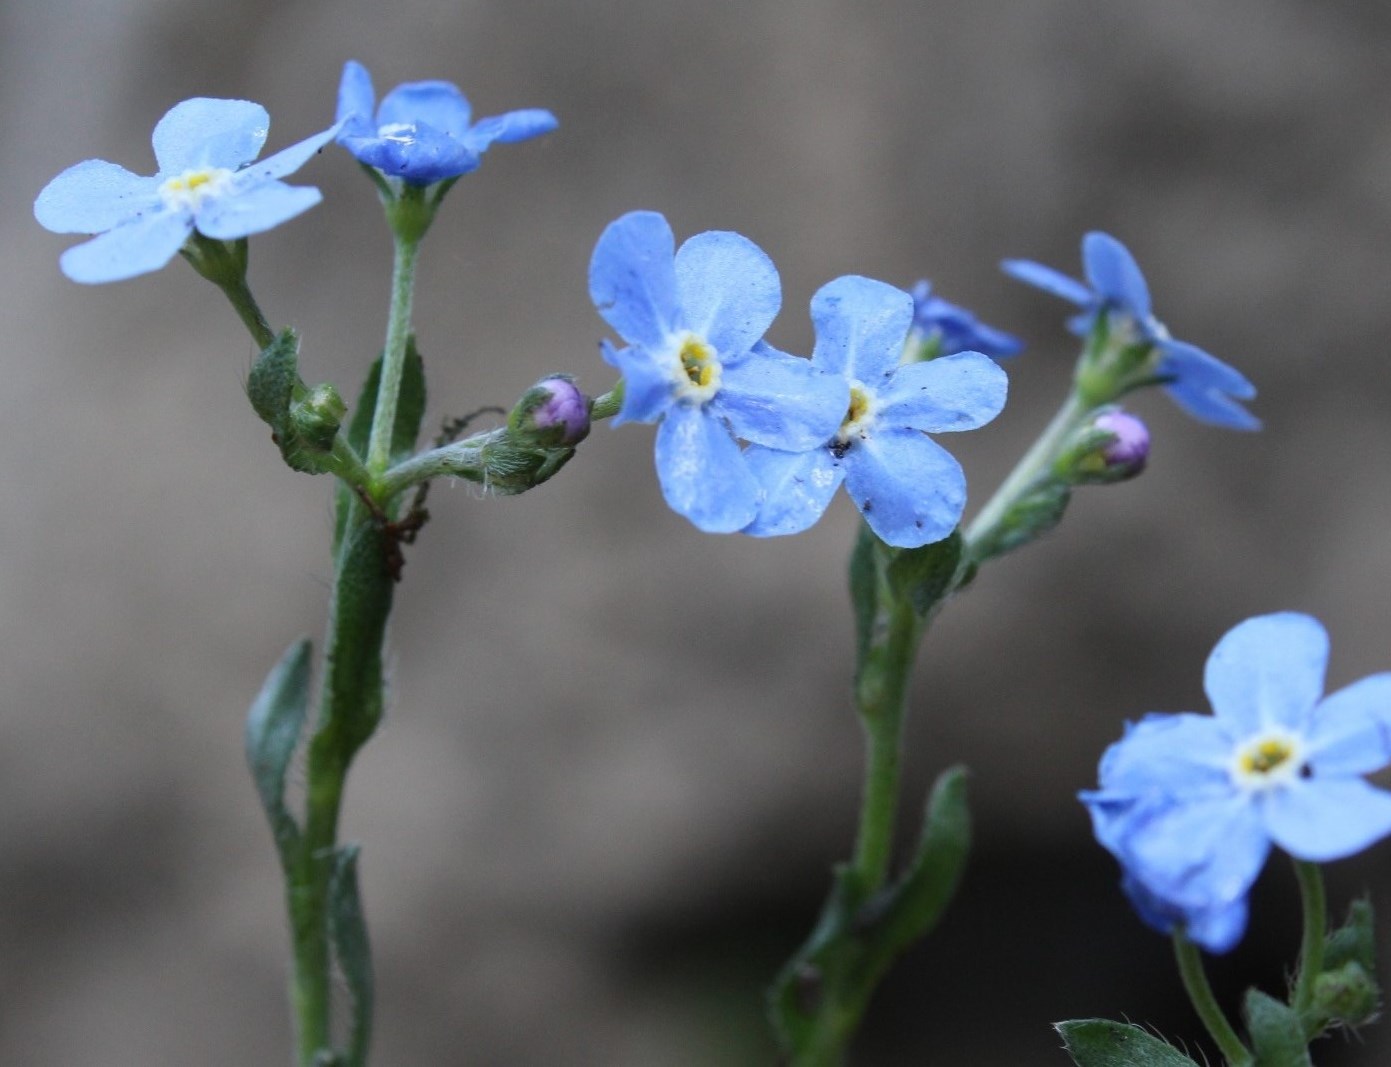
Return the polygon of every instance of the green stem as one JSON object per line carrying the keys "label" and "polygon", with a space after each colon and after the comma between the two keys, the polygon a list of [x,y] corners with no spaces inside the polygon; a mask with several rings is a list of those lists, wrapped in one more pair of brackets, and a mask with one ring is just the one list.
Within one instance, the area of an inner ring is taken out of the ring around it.
{"label": "green stem", "polygon": [[613,417],[617,414],[621,407],[624,395],[624,383],[621,378],[613,389],[595,399],[592,404],[590,414],[591,420],[596,421]]}
{"label": "green stem", "polygon": [[978,546],[993,537],[995,530],[1022,494],[1045,473],[1056,457],[1060,446],[1085,420],[1094,408],[1074,389],[1040,436],[965,530],[966,558],[976,558]]}
{"label": "green stem", "polygon": [[884,611],[883,641],[870,646],[856,689],[859,715],[866,739],[866,772],[853,865],[866,892],[881,888],[888,874],[894,835],[900,781],[902,740],[908,683],[923,628],[906,599],[889,602]]}
{"label": "green stem", "polygon": [[1180,928],[1173,932],[1173,942],[1176,961],[1184,987],[1202,1023],[1231,1067],[1248,1067],[1252,1062],[1252,1055],[1242,1042],[1218,1004],[1208,980],[1198,948]]}
{"label": "green stem", "polygon": [[1294,866],[1301,894],[1303,927],[1299,967],[1291,1007],[1302,1017],[1307,1015],[1312,1006],[1316,980],[1323,969],[1324,950],[1327,934],[1327,913],[1325,887],[1320,867],[1316,864],[1295,859]]}
{"label": "green stem", "polygon": [[411,322],[415,271],[420,242],[418,237],[397,232],[394,239],[395,247],[391,301],[383,359],[366,460],[368,469],[374,474],[381,474],[389,466],[391,444]]}
{"label": "green stem", "polygon": [[382,647],[394,588],[385,565],[385,534],[360,503],[354,503],[339,556],[330,608],[319,716],[308,750],[304,829],[297,858],[289,871],[288,896],[294,951],[293,1005],[298,1025],[300,1067],[309,1067],[331,1044],[331,951],[329,929],[329,900],[344,782],[353,757],[379,723],[383,704]]}

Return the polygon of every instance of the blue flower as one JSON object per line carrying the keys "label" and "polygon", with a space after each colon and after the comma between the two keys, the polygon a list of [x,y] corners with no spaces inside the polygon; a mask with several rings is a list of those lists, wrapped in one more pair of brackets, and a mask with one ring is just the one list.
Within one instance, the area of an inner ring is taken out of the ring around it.
{"label": "blue flower", "polygon": [[1166,391],[1183,410],[1197,419],[1230,429],[1255,430],[1261,425],[1238,401],[1253,399],[1256,389],[1242,374],[1194,345],[1173,340],[1164,326],[1153,316],[1147,283],[1134,258],[1121,242],[1103,232],[1086,233],[1082,246],[1087,285],[1041,264],[1025,260],[1005,260],[1001,266],[1009,275],[1079,306],[1083,311],[1068,322],[1074,332],[1083,335],[1090,331],[1099,315],[1108,315],[1108,328],[1126,342],[1140,342],[1153,346],[1160,355],[1154,374],[1166,383]]}
{"label": "blue flower", "polygon": [[1352,855],[1391,833],[1391,794],[1361,779],[1391,763],[1391,673],[1374,674],[1329,696],[1322,696],[1329,641],[1321,624],[1307,615],[1284,613],[1250,618],[1225,634],[1208,659],[1204,684],[1215,714],[1148,714],[1102,756],[1099,789],[1079,795],[1090,811],[1097,839],[1122,862],[1129,896],[1147,923],[1165,932],[1181,921],[1194,941],[1217,953],[1232,948],[1245,930],[1246,897],[1273,843],[1300,860],[1323,862]]}
{"label": "blue flower", "polygon": [[413,185],[427,185],[471,172],[480,165],[482,155],[493,142],[511,143],[526,140],[554,130],[559,125],[553,113],[540,109],[518,110],[472,122],[469,102],[454,84],[442,81],[427,81],[403,84],[390,91],[377,107],[370,73],[359,62],[349,60],[344,66],[338,95],[337,118],[343,125],[337,139],[360,162]]}
{"label": "blue flower", "polygon": [[262,106],[247,101],[197,98],[177,104],[156,124],[152,140],[159,171],[154,177],[140,177],[109,161],[87,160],[63,171],[41,191],[34,205],[35,217],[45,228],[58,233],[101,234],[92,240],[68,249],[60,258],[61,269],[75,282],[96,283],[121,280],[159,269],[171,260],[195,230],[211,239],[232,240],[268,230],[316,205],[322,198],[317,188],[290,186],[277,180],[297,170],[334,136],[331,128],[252,165],[267,136],[270,119]]}
{"label": "blue flower", "polygon": [[929,282],[921,280],[913,287],[913,328],[925,344],[937,343],[936,356],[949,355],[966,351],[977,351],[996,359],[1017,355],[1023,348],[1023,342],[1015,336],[981,323],[972,312],[933,294]]}
{"label": "blue flower", "polygon": [[764,442],[753,444],[744,455],[767,494],[757,517],[744,531],[757,537],[797,533],[815,524],[842,482],[874,533],[891,546],[912,548],[946,538],[959,522],[966,499],[966,480],[957,460],[925,434],[976,428],[992,420],[1005,404],[1007,377],[985,354],[964,351],[925,362],[899,363],[913,318],[913,299],[909,294],[884,283],[850,275],[828,283],[812,298],[811,313],[817,337],[811,365],[840,379],[850,399],[840,412],[839,426],[809,450],[797,451]]}
{"label": "blue flower", "polygon": [[655,212],[632,212],[609,224],[598,241],[589,267],[590,294],[600,314],[630,345],[617,351],[605,343],[603,357],[623,374],[624,398],[614,423],[659,421],[655,465],[667,504],[707,532],[736,532],[753,520],[763,492],[735,438],[780,448],[805,449],[820,444],[833,430],[848,404],[844,382],[815,370],[807,360],[780,353],[760,340],[781,306],[780,282],[773,263],[754,243],[733,232],[706,232],[687,240],[677,252],[667,220]]}

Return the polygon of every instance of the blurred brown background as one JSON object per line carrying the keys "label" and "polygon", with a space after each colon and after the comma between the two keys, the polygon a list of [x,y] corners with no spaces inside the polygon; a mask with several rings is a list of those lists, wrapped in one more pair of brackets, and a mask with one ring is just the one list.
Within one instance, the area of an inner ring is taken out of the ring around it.
{"label": "blurred brown background", "polygon": [[[151,277],[88,290],[58,274],[59,239],[32,222],[31,198],[62,167],[95,156],[150,174],[149,130],[170,105],[194,95],[254,98],[272,112],[271,152],[328,124],[342,61],[362,59],[382,89],[423,76],[457,80],[482,113],[546,105],[563,125],[543,141],[497,148],[454,192],[426,247],[416,317],[431,380],[430,420],[513,398],[546,371],[571,370],[595,393],[611,385],[584,279],[591,245],[607,221],[635,207],[664,210],[680,235],[726,227],[753,237],[781,267],[786,300],[772,339],[794,352],[810,350],[806,302],[822,282],[854,271],[908,286],[918,277],[1027,340],[1004,415],[986,431],[951,440],[980,503],[1061,399],[1073,351],[1060,304],[1003,278],[995,264],[1013,254],[1076,270],[1080,234],[1101,227],[1126,240],[1147,271],[1161,318],[1257,381],[1263,434],[1236,435],[1193,424],[1156,393],[1136,402],[1155,435],[1151,470],[1136,483],[1082,492],[1055,536],[989,569],[929,636],[914,692],[907,784],[916,799],[945,764],[970,763],[980,838],[964,896],[943,927],[893,974],[873,1008],[856,1064],[1064,1064],[1049,1022],[1087,1014],[1126,1017],[1196,1040],[1163,940],[1131,917],[1074,796],[1127,716],[1204,707],[1201,664],[1219,634],[1244,617],[1280,608],[1314,612],[1333,634],[1332,686],[1391,667],[1391,352],[1391,7],[1377,0],[924,2],[404,1],[6,0],[0,6],[4,381],[0,537],[0,1063],[249,1066],[288,1063],[285,936],[274,853],[241,761],[242,714],[266,671],[293,637],[320,630],[330,572],[328,485],[284,469],[240,392],[252,348],[222,298],[180,262]],[[665,509],[654,481],[650,429],[601,427],[563,476],[528,497],[497,501],[441,484],[397,604],[392,711],[352,777],[344,833],[363,843],[362,873],[379,974],[378,1064],[746,1065],[772,1062],[760,1023],[760,989],[812,923],[832,864],[849,853],[861,748],[848,703],[851,638],[842,572],[856,517],[843,499],[812,533],[779,542],[702,535]],[[253,282],[272,320],[304,330],[306,374],[353,391],[382,334],[390,248],[371,187],[336,148],[301,171],[326,203],[253,244]],[[1251,935],[1216,971],[1230,1002],[1245,979],[1277,991],[1298,939],[1289,870],[1274,862],[1259,886]],[[1391,847],[1332,867],[1334,901],[1370,885],[1391,929]],[[1321,1064],[1391,1063],[1391,1030],[1321,1045]]]}

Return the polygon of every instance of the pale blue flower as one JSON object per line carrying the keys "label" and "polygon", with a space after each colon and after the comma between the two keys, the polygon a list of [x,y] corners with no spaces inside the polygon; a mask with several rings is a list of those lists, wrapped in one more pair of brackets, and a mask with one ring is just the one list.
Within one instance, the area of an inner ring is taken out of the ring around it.
{"label": "pale blue flower", "polygon": [[1166,392],[1185,412],[1200,420],[1230,429],[1255,430],[1261,423],[1238,402],[1255,397],[1255,387],[1238,371],[1194,345],[1174,340],[1161,322],[1153,315],[1147,283],[1135,259],[1120,241],[1103,232],[1085,234],[1082,249],[1087,284],[1033,261],[1013,259],[1002,262],[1005,273],[1076,305],[1083,310],[1068,323],[1074,332],[1085,336],[1100,315],[1107,314],[1109,328],[1116,336],[1153,345],[1161,354],[1154,374],[1165,381]]}
{"label": "pale blue flower", "polygon": [[658,212],[632,212],[607,226],[594,249],[589,275],[590,294],[601,316],[629,343],[624,349],[603,345],[604,358],[622,373],[624,394],[614,425],[627,421],[658,422],[655,466],[665,498],[670,507],[706,532],[736,532],[753,520],[763,492],[735,438],[791,450],[815,447],[832,433],[848,404],[845,382],[815,369],[809,361],[772,350],[761,338],[781,306],[780,282],[773,263],[754,243],[736,233],[712,231],[693,236],[675,251],[672,229]]}
{"label": "pale blue flower", "polygon": [[480,165],[482,155],[493,142],[511,143],[526,140],[557,129],[558,123],[553,113],[540,109],[523,109],[471,122],[471,105],[456,85],[443,81],[426,81],[402,84],[388,93],[377,107],[370,74],[362,64],[349,60],[344,66],[338,96],[337,117],[343,128],[336,139],[361,162],[413,185],[427,185],[471,172]]}
{"label": "pale blue flower", "polygon": [[1391,833],[1391,794],[1362,780],[1391,762],[1391,673],[1374,674],[1329,696],[1322,696],[1329,641],[1319,621],[1303,614],[1283,613],[1247,619],[1224,636],[1208,659],[1204,684],[1215,714],[1148,714],[1102,756],[1099,790],[1080,794],[1090,811],[1097,839],[1122,862],[1132,900],[1148,923],[1165,932],[1181,921],[1192,939],[1217,953],[1232,948],[1245,930],[1245,899],[1273,844],[1300,860],[1322,862],[1353,855]]}
{"label": "pale blue flower", "polygon": [[745,456],[767,495],[747,534],[769,536],[797,533],[815,524],[842,483],[874,533],[891,546],[910,548],[945,539],[959,523],[966,500],[966,479],[958,462],[926,434],[977,428],[993,419],[1004,406],[1007,376],[989,357],[977,352],[961,352],[924,362],[900,364],[906,336],[913,322],[913,297],[900,289],[866,278],[846,275],[823,286],[812,299],[811,315],[817,334],[811,365],[839,379],[849,396],[836,428],[811,449],[795,451],[765,441],[750,446]]}
{"label": "pale blue flower", "polygon": [[53,232],[101,235],[65,251],[59,260],[64,273],[77,282],[96,283],[121,280],[159,269],[172,259],[195,230],[207,237],[222,240],[240,239],[272,228],[317,204],[322,196],[317,188],[290,186],[279,180],[297,170],[335,135],[336,126],[253,164],[267,137],[270,117],[259,104],[238,100],[195,98],[176,105],[156,124],[152,140],[159,171],[154,177],[140,177],[111,162],[91,159],[63,171],[40,192],[34,210],[38,222]]}

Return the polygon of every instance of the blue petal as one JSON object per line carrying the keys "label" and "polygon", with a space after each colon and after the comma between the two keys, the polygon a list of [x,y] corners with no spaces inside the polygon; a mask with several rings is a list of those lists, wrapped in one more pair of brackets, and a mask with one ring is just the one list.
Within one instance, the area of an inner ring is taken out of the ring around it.
{"label": "blue petal", "polygon": [[188,170],[207,168],[224,168],[235,170],[256,158],[265,142],[269,127],[269,116],[263,107],[249,101],[202,98],[195,98],[178,104],[163,117],[154,129],[152,141],[161,177],[177,176]]}
{"label": "blue petal", "polygon": [[434,80],[402,84],[383,97],[376,118],[379,133],[383,127],[394,125],[427,125],[461,140],[469,130],[471,111],[469,103],[457,86],[449,82]]}
{"label": "blue petal", "polygon": [[781,293],[778,273],[770,258],[750,240],[733,232],[712,231],[699,234],[684,242],[676,254],[674,263],[677,300],[681,309],[682,325],[707,341],[724,357],[748,352],[767,330],[780,308]]}
{"label": "blue petal", "polygon": [[1315,778],[1295,781],[1283,788],[1273,789],[1261,795],[1261,808],[1267,830],[1276,843],[1296,858],[1317,862],[1337,860],[1360,852],[1391,833],[1391,793],[1373,787],[1359,778]]}
{"label": "blue petal", "polygon": [[479,166],[479,157],[467,144],[427,125],[417,124],[409,133],[390,137],[340,137],[338,141],[361,162],[413,184],[424,185],[470,172]]}
{"label": "blue petal", "polygon": [[1131,875],[1127,874],[1122,883],[1123,890],[1143,921],[1158,932],[1168,934],[1181,924],[1190,940],[1213,953],[1222,954],[1234,947],[1244,934],[1248,920],[1248,899],[1244,896],[1232,902],[1223,902],[1202,908],[1185,908],[1167,901],[1153,893]]}
{"label": "blue petal", "polygon": [[520,109],[480,120],[468,131],[467,139],[475,151],[482,152],[492,143],[514,143],[530,139],[555,130],[558,126],[558,120],[550,111],[542,109]]}
{"label": "blue petal", "polygon": [[842,459],[846,472],[846,488],[873,532],[889,545],[904,548],[918,547],[946,538],[960,521],[966,498],[966,481],[960,466],[950,454],[925,435],[915,431],[887,429],[855,441]]}
{"label": "blue petal", "polygon": [[1151,301],[1146,281],[1134,258],[1121,242],[1108,234],[1094,231],[1085,235],[1082,246],[1085,274],[1093,289],[1109,304],[1126,312],[1143,323],[1151,317]]}
{"label": "blue petal", "polygon": [[1222,906],[1245,896],[1268,856],[1270,842],[1259,815],[1247,796],[1232,789],[1222,793],[1200,796],[1153,807],[1145,818],[1131,821],[1116,853],[1128,870],[1159,896],[1189,909]]}
{"label": "blue petal", "polygon": [[819,368],[878,388],[882,379],[899,366],[908,332],[913,322],[913,301],[911,295],[885,283],[859,276],[842,276],[821,287],[811,300],[811,318],[816,331],[816,342],[812,359]]}
{"label": "blue petal", "polygon": [[1098,302],[1095,294],[1083,284],[1053,269],[1029,260],[1008,259],[1001,262],[1001,269],[1015,279],[1085,308],[1091,308]]}
{"label": "blue petal", "polygon": [[316,187],[293,187],[277,181],[262,183],[244,192],[208,199],[194,213],[194,223],[199,232],[216,239],[231,240],[266,231],[298,215],[320,202],[322,195]]}
{"label": "blue petal", "polygon": [[1325,698],[1315,711],[1313,724],[1306,737],[1311,751],[1310,765],[1317,775],[1358,775],[1376,772],[1391,764],[1391,672],[1370,676],[1348,686]]}
{"label": "blue petal", "polygon": [[711,410],[726,418],[737,436],[751,442],[789,451],[802,451],[823,445],[835,434],[851,403],[846,379],[817,370],[808,360],[782,353],[762,343],[750,354],[723,364],[720,391],[710,403]]}
{"label": "blue petal", "polygon": [[1124,737],[1106,750],[1100,763],[1099,778],[1102,789],[1108,792],[1138,795],[1150,790],[1159,790],[1176,794],[1226,786],[1230,781],[1229,766],[1234,746],[1230,736],[1221,722],[1212,716],[1188,713],[1176,714],[1151,713],[1136,724],[1128,724]]}
{"label": "blue petal", "polygon": [[605,361],[619,370],[622,376],[624,393],[620,409],[612,421],[613,427],[632,421],[647,423],[653,422],[671,405],[672,395],[671,380],[644,350],[636,346],[617,350],[606,341],[601,343],[601,354]]}
{"label": "blue petal", "polygon": [[821,516],[844,479],[844,471],[827,448],[817,448],[795,454],[752,445],[743,452],[746,463],[762,487],[765,496],[756,519],[742,532],[755,536],[766,537],[799,533],[813,525]]}
{"label": "blue petal", "polygon": [[1163,357],[1158,372],[1175,380],[1165,388],[1171,397],[1185,412],[1202,421],[1227,428],[1243,430],[1259,430],[1261,423],[1233,399],[1249,399],[1255,395],[1255,387],[1236,370],[1195,346],[1181,342],[1165,341],[1160,343]]}
{"label": "blue petal", "polygon": [[602,318],[628,342],[655,348],[662,346],[675,328],[677,316],[677,286],[674,265],[674,237],[665,219],[656,212],[639,211],[626,214],[608,225],[596,244],[589,268],[590,296]]}
{"label": "blue petal", "polygon": [[374,120],[375,94],[370,74],[362,64],[354,60],[345,62],[339,88],[335,121],[344,125],[342,131],[345,136],[373,136],[376,132]]}
{"label": "blue petal", "polygon": [[60,258],[60,266],[70,279],[84,283],[100,283],[121,280],[156,270],[167,264],[180,249],[192,231],[192,218],[184,212],[159,210],[115,228],[87,242],[68,249]]}
{"label": "blue petal", "polygon": [[704,532],[731,533],[748,526],[756,517],[762,489],[746,465],[739,447],[725,426],[700,408],[679,404],[672,407],[658,428],[656,440],[656,463],[659,480],[668,505]]}
{"label": "blue petal", "polygon": [[1004,406],[1008,384],[1007,375],[993,362],[981,353],[965,352],[946,356],[924,363],[901,366],[879,392],[879,418],[884,424],[927,432],[941,432],[974,429],[991,421]]}
{"label": "blue petal", "polygon": [[51,231],[59,233],[101,233],[142,212],[160,204],[159,178],[138,176],[115,164],[100,160],[88,160],[65,170],[48,183],[35,201],[34,212],[38,222]]}
{"label": "blue petal", "polygon": [[234,180],[240,189],[262,181],[279,179],[295,172],[317,153],[339,133],[340,126],[336,124],[328,129],[292,145],[237,173]]}
{"label": "blue petal", "polygon": [[1206,663],[1204,687],[1216,715],[1236,733],[1247,736],[1277,725],[1303,734],[1322,695],[1329,646],[1326,631],[1316,619],[1304,614],[1280,613],[1252,618],[1234,627],[1217,644]]}

